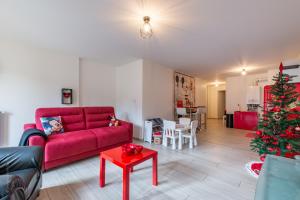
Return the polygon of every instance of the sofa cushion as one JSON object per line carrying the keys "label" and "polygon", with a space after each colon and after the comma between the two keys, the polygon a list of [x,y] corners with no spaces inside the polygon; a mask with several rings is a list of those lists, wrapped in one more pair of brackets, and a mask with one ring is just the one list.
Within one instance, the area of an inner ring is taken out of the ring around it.
{"label": "sofa cushion", "polygon": [[64,131],[62,121],[60,116],[57,116],[53,117],[42,117],[40,118],[42,125],[44,131],[46,135],[50,135],[56,133],[63,133]]}
{"label": "sofa cushion", "polygon": [[115,115],[113,107],[84,107],[85,119],[87,129],[91,129],[95,128],[106,127],[109,125],[111,117]]}
{"label": "sofa cushion", "polygon": [[83,110],[83,108],[77,107],[65,107],[63,108],[38,108],[36,111],[35,117],[36,125],[37,129],[43,130],[43,129],[40,118],[43,117],[61,116],[63,127],[64,125],[64,131],[67,132],[80,130],[84,130],[86,128],[85,124],[85,120]]}
{"label": "sofa cushion", "polygon": [[130,135],[128,129],[124,126],[119,126],[115,127],[105,127],[101,128],[91,129],[89,130],[92,132],[96,135],[98,148],[101,148],[116,144],[128,141],[128,143],[130,139]]}
{"label": "sofa cushion", "polygon": [[68,157],[97,149],[97,140],[95,136],[95,134],[88,130],[80,130],[82,131],[77,131],[67,132],[63,134],[56,134],[49,136],[45,147],[45,162],[54,160]]}

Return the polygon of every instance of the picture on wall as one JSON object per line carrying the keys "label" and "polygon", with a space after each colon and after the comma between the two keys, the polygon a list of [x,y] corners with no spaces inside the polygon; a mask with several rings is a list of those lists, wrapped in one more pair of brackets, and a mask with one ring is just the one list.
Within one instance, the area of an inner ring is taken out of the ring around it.
{"label": "picture on wall", "polygon": [[73,102],[72,93],[72,89],[64,88],[62,90],[62,104],[72,104]]}
{"label": "picture on wall", "polygon": [[195,104],[195,81],[194,77],[177,72],[175,72],[174,75],[174,79],[175,81],[174,86],[175,92],[174,90],[175,100],[175,106],[178,107],[193,107]]}

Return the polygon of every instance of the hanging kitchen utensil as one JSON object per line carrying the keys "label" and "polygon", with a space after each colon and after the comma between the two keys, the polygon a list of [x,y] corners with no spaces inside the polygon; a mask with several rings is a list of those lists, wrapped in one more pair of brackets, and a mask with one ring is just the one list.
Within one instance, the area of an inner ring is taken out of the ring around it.
{"label": "hanging kitchen utensil", "polygon": [[178,87],[179,80],[179,76],[177,74],[175,78],[177,87]]}
{"label": "hanging kitchen utensil", "polygon": [[181,78],[182,88],[183,88],[185,80],[184,81],[184,77]]}

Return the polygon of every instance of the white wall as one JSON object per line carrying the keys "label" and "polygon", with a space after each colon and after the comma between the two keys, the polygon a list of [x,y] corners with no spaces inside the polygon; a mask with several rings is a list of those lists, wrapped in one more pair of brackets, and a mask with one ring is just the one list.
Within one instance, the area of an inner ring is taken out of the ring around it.
{"label": "white wall", "polygon": [[117,67],[107,66],[96,60],[78,58],[77,56],[66,55],[56,51],[52,51],[47,49],[37,48],[27,44],[25,45],[18,42],[0,40],[1,44],[0,49],[0,110],[6,113],[0,116],[0,145],[17,145],[23,131],[23,124],[33,122],[36,108],[41,107],[55,107],[66,106],[61,104],[61,88],[72,88],[74,93],[74,102],[71,106],[115,106],[117,117],[134,123],[134,138],[142,138],[142,130],[145,118],[160,117],[168,119],[173,119],[174,115],[174,91],[173,70],[167,68],[163,66],[147,61],[140,60]]}
{"label": "white wall", "polygon": [[61,54],[45,49],[39,49],[18,43],[2,40],[0,47],[0,110],[5,112],[1,122],[0,133],[0,145],[17,145],[22,133],[24,123],[34,121],[34,112],[37,107],[61,106],[61,88],[72,88],[74,91],[74,106],[78,105],[79,74],[78,65],[78,58]]}
{"label": "white wall", "polygon": [[250,86],[255,86],[257,80],[267,80],[264,82],[260,82],[259,81],[258,86],[260,86],[261,94],[260,98],[261,106],[263,103],[263,90],[264,86],[270,84],[270,77],[269,73],[261,73],[263,74],[258,74],[242,76],[230,77],[226,79],[226,109],[228,113],[233,113],[233,112],[238,110],[238,104],[240,104],[242,112],[247,110],[246,98],[247,94],[247,87]]}
{"label": "white wall", "polygon": [[120,66],[116,68],[116,114],[118,118],[132,122],[134,125],[134,138],[142,138],[143,117],[142,113],[143,105],[142,107],[143,101],[143,92],[142,94],[143,86],[143,60],[139,60]]}
{"label": "white wall", "polygon": [[222,84],[218,86],[212,85],[208,85],[207,88],[207,117],[210,118],[219,118],[219,107],[218,105],[220,104],[218,100],[219,98],[219,91],[224,91],[225,89],[225,84]]}
{"label": "white wall", "polygon": [[152,62],[148,61],[144,61],[143,66],[143,120],[150,118],[159,117],[170,120],[174,120],[174,71],[168,68]]}
{"label": "white wall", "polygon": [[101,64],[101,62],[96,60],[86,59],[80,59],[80,106],[115,106],[116,100],[116,94],[115,90],[116,86],[116,68],[112,66],[108,66]]}
{"label": "white wall", "polygon": [[195,106],[207,106],[207,81],[204,80],[199,78],[195,78]]}

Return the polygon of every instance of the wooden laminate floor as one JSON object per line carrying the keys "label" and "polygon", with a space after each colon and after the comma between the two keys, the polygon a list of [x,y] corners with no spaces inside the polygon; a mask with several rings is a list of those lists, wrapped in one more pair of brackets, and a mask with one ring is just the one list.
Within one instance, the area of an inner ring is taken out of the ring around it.
{"label": "wooden laminate floor", "polygon": [[[250,139],[245,137],[246,131],[225,128],[220,120],[208,120],[208,130],[198,133],[198,146],[190,150],[186,144],[181,151],[173,151],[170,146],[166,148],[159,145],[155,145],[143,144],[158,151],[159,165],[158,164],[159,176],[159,185],[156,187],[152,186],[152,175],[151,160],[145,162],[135,167],[135,172],[131,174],[130,187],[130,199],[147,200],[153,199],[158,200],[228,200],[247,200],[253,199],[256,183],[256,179],[250,176],[245,169],[244,166],[248,161],[257,159],[257,155],[249,150],[249,143]],[[49,171],[43,174],[43,186],[39,200],[47,200],[74,199],[91,200],[95,199],[102,200],[117,200],[122,199],[122,170],[107,161],[106,181],[107,185],[103,188],[99,188],[99,161],[98,157],[95,157]]]}

